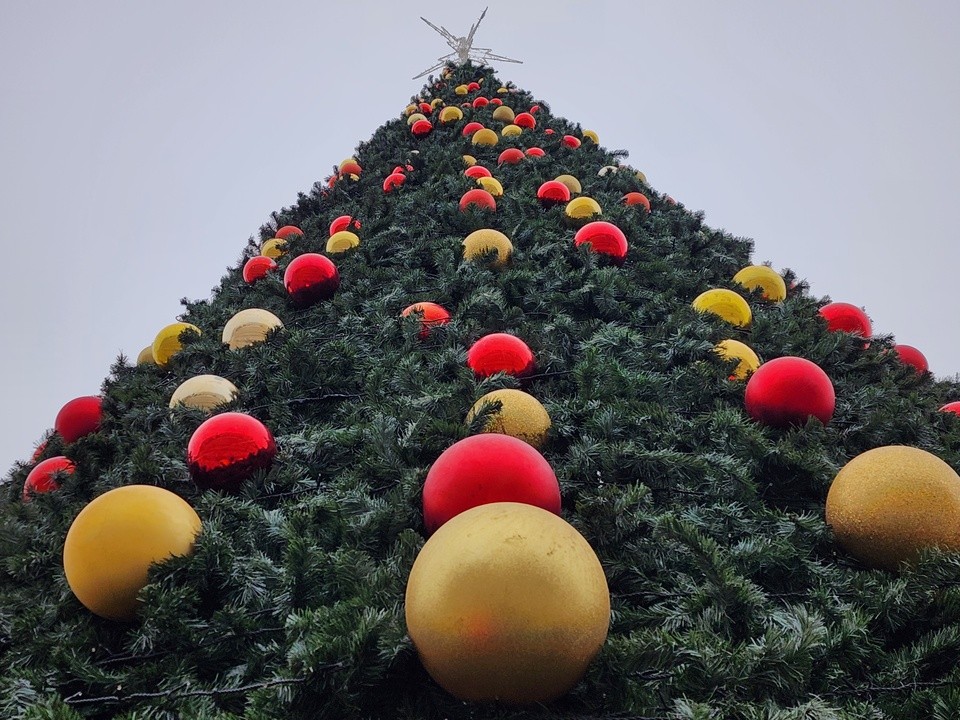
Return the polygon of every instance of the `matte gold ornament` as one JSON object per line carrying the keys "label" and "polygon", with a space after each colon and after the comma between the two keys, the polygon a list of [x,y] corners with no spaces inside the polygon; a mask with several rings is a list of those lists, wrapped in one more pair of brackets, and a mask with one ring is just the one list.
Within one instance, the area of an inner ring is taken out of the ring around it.
{"label": "matte gold ornament", "polygon": [[574,176],[567,174],[562,174],[553,179],[562,183],[569,189],[572,194],[578,194],[582,192],[581,182]]}
{"label": "matte gold ornament", "polygon": [[350,231],[343,230],[335,233],[328,239],[325,250],[329,254],[338,254],[359,246],[360,240],[356,234]]}
{"label": "matte gold ornament", "polygon": [[839,544],[862,562],[872,567],[896,570],[901,564],[915,561],[922,550],[934,547],[960,553],[960,476],[946,463],[935,455],[920,449],[906,446],[884,446],[867,451],[850,460],[839,472],[830,487],[826,501],[826,523],[830,525]]}
{"label": "matte gold ornament", "polygon": [[169,402],[169,407],[172,409],[180,405],[209,412],[220,406],[230,403],[235,399],[239,391],[233,383],[222,377],[210,374],[205,374],[192,377],[182,383],[174,392]]}
{"label": "matte gold ornament", "polygon": [[501,105],[495,109],[492,115],[493,119],[500,122],[511,123],[514,119],[515,115],[513,110],[509,107],[505,105]]}
{"label": "matte gold ornament", "polygon": [[469,234],[463,241],[464,252],[463,256],[465,260],[473,260],[481,258],[492,250],[496,250],[497,258],[492,262],[491,267],[503,267],[509,260],[513,251],[512,243],[506,235],[496,230],[490,229],[480,229]]}
{"label": "matte gold ornament", "polygon": [[754,350],[744,343],[733,339],[727,339],[718,343],[715,347],[715,352],[722,358],[726,360],[738,360],[730,379],[744,380],[761,366],[761,362]]}
{"label": "matte gold ornament", "polygon": [[475,132],[472,136],[472,143],[477,146],[496,146],[500,139],[494,130],[488,128],[484,128]]}
{"label": "matte gold ornament", "polygon": [[222,342],[234,350],[246,347],[264,341],[269,333],[279,328],[283,328],[283,323],[277,316],[266,310],[255,308],[241,310],[229,320],[224,327],[222,335]]}
{"label": "matte gold ornament", "polygon": [[757,289],[761,290],[764,298],[774,302],[780,302],[786,299],[787,292],[785,282],[780,274],[770,267],[762,265],[744,267],[734,275],[733,281],[750,290]]}
{"label": "matte gold ornament", "polygon": [[177,322],[166,326],[156,336],[152,346],[152,352],[155,362],[162,367],[166,366],[172,357],[178,353],[182,348],[180,337],[187,330],[201,335],[201,330],[195,325],[184,322]]}
{"label": "matte gold ornament", "polygon": [[261,247],[261,255],[275,260],[285,254],[286,252],[287,241],[282,238],[272,238],[265,241],[264,242]]}
{"label": "matte gold ornament", "polygon": [[467,510],[446,522],[426,542],[413,565],[406,590],[405,614],[408,632],[429,675],[448,692],[465,701],[500,701],[523,704],[549,701],[564,695],[579,681],[605,641],[610,619],[609,591],[601,564],[587,541],[567,522],[547,510],[523,503],[490,503]]}
{"label": "matte gold ornament", "polygon": [[137,366],[156,364],[153,354],[152,344],[143,348],[138,355],[136,362]]}
{"label": "matte gold ornament", "polygon": [[692,303],[693,308],[699,312],[715,314],[727,322],[739,327],[744,327],[750,324],[752,317],[752,312],[746,300],[732,290],[717,288],[702,292]]}
{"label": "matte gold ornament", "polygon": [[493,177],[487,176],[483,177],[480,177],[476,179],[478,185],[482,188],[486,190],[495,197],[501,197],[503,194],[503,188],[501,183]]}
{"label": "matte gold ornament", "polygon": [[536,448],[542,447],[551,426],[551,420],[544,406],[532,395],[516,389],[502,389],[490,392],[478,399],[468,412],[465,422],[469,424],[484,407],[500,402],[501,408],[489,416],[481,432],[488,433],[499,433],[509,435],[524,441]]}
{"label": "matte gold ornament", "polygon": [[522,134],[522,128],[514,124],[509,124],[504,126],[501,133],[504,137],[513,137],[518,136]]}

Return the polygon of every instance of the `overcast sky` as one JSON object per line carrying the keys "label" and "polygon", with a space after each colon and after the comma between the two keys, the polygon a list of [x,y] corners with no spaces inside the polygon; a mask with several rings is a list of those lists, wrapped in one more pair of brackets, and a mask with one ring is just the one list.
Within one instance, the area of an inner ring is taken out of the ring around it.
{"label": "overcast sky", "polygon": [[[180,298],[205,299],[272,211],[288,205],[404,107],[424,82],[410,79],[449,50],[418,15],[464,35],[485,5],[448,2],[196,2],[192,0],[33,3],[5,0],[0,8],[0,208],[5,265],[0,291],[3,304],[1,472],[31,454],[64,402],[95,393],[120,352],[132,358],[181,312]],[[879,332],[923,350],[937,376],[960,373],[957,278],[960,249],[955,213],[960,195],[960,3],[847,0],[840,2],[589,2],[489,0],[490,11],[476,35],[476,43],[525,62],[495,65],[501,76],[534,93],[557,113],[598,132],[602,146],[630,150],[629,164],[644,171],[652,185],[706,215],[707,224],[756,240],[755,261],[791,268],[810,282],[814,293],[863,306]]]}

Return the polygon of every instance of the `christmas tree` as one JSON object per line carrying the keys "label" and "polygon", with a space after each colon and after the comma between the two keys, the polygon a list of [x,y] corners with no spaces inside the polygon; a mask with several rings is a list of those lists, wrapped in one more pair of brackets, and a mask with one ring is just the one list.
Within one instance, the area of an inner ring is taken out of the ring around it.
{"label": "christmas tree", "polygon": [[[68,404],[37,457],[16,469],[3,487],[0,592],[0,709],[5,718],[447,718],[451,717],[690,718],[954,718],[960,713],[960,557],[956,540],[960,525],[960,418],[939,408],[960,395],[957,385],[935,380],[892,342],[849,322],[849,310],[811,296],[796,274],[753,264],[750,242],[707,227],[702,216],[658,191],[592,132],[551,113],[548,104],[470,62],[448,66],[332,174],[271,218],[209,300],[192,302],[134,363],[119,357],[99,397]],[[472,670],[477,656],[515,668],[517,642],[541,663],[529,673],[545,685],[580,647],[556,645],[556,637],[577,637],[582,616],[556,622],[553,592],[537,592],[543,556],[501,556],[508,569],[477,576],[470,555],[508,525],[521,546],[561,527],[598,558],[604,595],[599,640],[563,691],[528,702]],[[454,617],[444,663],[411,625],[433,621],[429,610],[411,610],[411,588],[424,586],[431,602],[459,584],[477,605],[502,594],[498,613]],[[180,529],[134,592],[114,585],[141,546],[173,525]],[[481,501],[461,493],[471,473],[492,484],[514,472],[515,458],[523,469]],[[135,529],[127,537],[111,535],[118,517]],[[456,683],[442,677],[449,664],[464,670]],[[430,574],[441,563],[454,580]]]}

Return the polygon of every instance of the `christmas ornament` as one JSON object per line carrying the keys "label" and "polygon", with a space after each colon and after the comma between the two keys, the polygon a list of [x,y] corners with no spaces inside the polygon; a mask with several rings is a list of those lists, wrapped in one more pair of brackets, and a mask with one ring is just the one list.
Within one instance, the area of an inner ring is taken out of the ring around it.
{"label": "christmas ornament", "polygon": [[529,113],[518,113],[513,120],[513,124],[525,129],[532,129],[536,127],[536,121],[533,115]]}
{"label": "christmas ornament", "polygon": [[[594,221],[583,226],[575,235],[574,243],[577,248],[584,244],[588,244],[593,252],[610,256],[617,265],[622,264],[628,251],[628,244],[624,233],[616,226],[611,223],[603,221]],[[579,198],[576,200],[581,200],[589,198]]]}
{"label": "christmas ornament", "polygon": [[480,165],[474,164],[466,169],[464,172],[465,176],[476,179],[482,177],[490,177],[492,174],[488,169]]}
{"label": "christmas ornament", "polygon": [[531,107],[529,111],[532,115],[540,111],[540,106],[536,104],[532,106]]}
{"label": "christmas ornament", "polygon": [[520,378],[524,377],[532,373],[535,366],[534,355],[528,346],[518,337],[504,333],[493,333],[482,337],[473,344],[467,353],[467,364],[479,378],[488,377],[498,372],[502,372]]}
{"label": "christmas ornament", "polygon": [[157,364],[162,367],[166,366],[170,361],[182,348],[181,338],[184,333],[190,332],[200,335],[201,331],[197,326],[184,322],[177,322],[166,326],[158,332],[154,340],[152,348],[154,358]]}
{"label": "christmas ornament", "polygon": [[57,490],[60,486],[56,477],[57,473],[73,474],[75,470],[75,464],[64,456],[55,456],[42,461],[33,468],[27,476],[23,487],[22,498],[24,502],[29,502],[34,494],[41,494]]}
{"label": "christmas ornament", "polygon": [[233,401],[239,393],[237,387],[230,381],[220,376],[209,374],[205,374],[192,377],[180,384],[174,392],[169,402],[169,408],[173,409],[179,405],[208,412]]}
{"label": "christmas ornament", "polygon": [[610,618],[610,597],[603,569],[591,546],[576,529],[552,513],[531,505],[516,503],[492,503],[468,510],[444,525],[427,541],[415,560],[406,588],[405,615],[408,633],[428,674],[443,688],[463,701],[526,704],[552,701],[569,691],[582,677],[606,639]]}
{"label": "christmas ornament", "polygon": [[344,230],[333,234],[328,240],[325,247],[325,251],[329,254],[341,253],[358,246],[360,244],[360,240],[358,236],[352,232]]}
{"label": "christmas ornament", "polygon": [[692,303],[693,308],[699,312],[714,314],[727,322],[739,327],[745,327],[750,324],[752,317],[751,309],[746,301],[738,294],[728,289],[716,288],[701,293]]}
{"label": "christmas ornament", "polygon": [[329,227],[329,235],[332,236],[341,231],[348,230],[360,229],[361,225],[360,221],[355,219],[349,215],[341,215],[332,221]]}
{"label": "christmas ornament", "polygon": [[[645,185],[648,184],[646,175],[640,171],[636,171],[635,175],[636,179]],[[672,203],[670,204],[675,204],[675,201],[667,195],[667,202]]]}
{"label": "christmas ornament", "polygon": [[602,210],[598,202],[587,196],[580,196],[572,200],[566,205],[565,214],[567,218],[576,221],[584,221],[601,214]]}
{"label": "christmas ornament", "polygon": [[432,103],[422,102],[418,104],[421,112],[428,116],[432,113],[433,107]]}
{"label": "christmas ornament", "polygon": [[497,93],[500,94],[505,94],[509,92],[509,88],[505,87],[502,86],[497,89]]}
{"label": "christmas ornament", "polygon": [[819,314],[826,320],[829,332],[841,331],[861,336],[865,338],[870,338],[872,331],[870,319],[863,310],[851,304],[842,302],[832,302],[820,308]]}
{"label": "christmas ornament", "polygon": [[401,317],[406,317],[412,314],[419,314],[422,318],[420,324],[419,338],[423,339],[428,338],[431,327],[447,324],[450,319],[450,313],[439,304],[431,302],[418,302],[409,306],[402,311]]}
{"label": "christmas ornament", "polygon": [[826,521],[831,527],[838,542],[845,550],[870,567],[897,570],[902,564],[916,561],[922,550],[935,547],[952,552],[960,552],[960,476],[943,460],[921,449],[903,446],[886,446],[868,450],[849,461],[839,472],[830,487],[826,501]]}
{"label": "christmas ornament", "polygon": [[581,141],[577,138],[571,135],[563,135],[561,142],[564,146],[574,149],[581,147]]}
{"label": "christmas ornament", "polygon": [[277,316],[266,310],[255,308],[250,308],[238,312],[225,324],[222,334],[222,342],[227,345],[233,350],[244,348],[264,341],[270,333],[283,328],[283,323]]}
{"label": "christmas ornament", "polygon": [[512,109],[505,105],[500,105],[493,111],[492,118],[497,121],[507,123],[512,123],[514,119],[514,113]]}
{"label": "christmas ornament", "polygon": [[759,367],[761,363],[759,358],[752,348],[741,342],[733,339],[727,339],[718,343],[713,350],[724,360],[737,360],[738,362],[728,379],[734,380],[744,380]]}
{"label": "christmas ornament", "polygon": [[481,96],[474,99],[472,103],[473,108],[477,109],[485,107],[489,104],[489,100],[486,98]]}
{"label": "christmas ornament", "polygon": [[491,176],[489,177],[481,177],[477,179],[477,184],[483,189],[490,193],[495,198],[503,196],[503,188],[501,183]]}
{"label": "christmas ornament", "polygon": [[474,81],[469,83],[467,87],[469,92],[472,92],[477,91],[480,89],[480,85],[478,82]]}
{"label": "christmas ornament", "polygon": [[522,161],[526,156],[523,151],[517,148],[508,148],[501,153],[498,157],[498,165],[507,164],[516,164]]}
{"label": "christmas ornament", "polygon": [[244,265],[242,275],[245,282],[252,283],[266,276],[270,271],[274,270],[278,267],[276,262],[273,258],[262,255],[248,258]]}
{"label": "christmas ornament", "polygon": [[595,144],[599,144],[598,136],[596,132],[591,130],[585,130],[582,132],[583,140],[585,141],[589,141]]}
{"label": "christmas ornament", "polygon": [[395,172],[389,175],[383,182],[383,188],[384,192],[390,192],[396,188],[402,186],[404,183],[406,178],[404,174]]}
{"label": "christmas ornament", "polygon": [[408,116],[418,111],[418,104],[409,104],[404,110],[403,115]]}
{"label": "christmas ornament", "polygon": [[545,135],[552,135],[556,132],[551,128],[548,128],[543,131]]}
{"label": "christmas ornament", "polygon": [[609,174],[614,174],[618,172],[619,168],[613,165],[608,165],[603,167],[599,170],[597,174],[599,177],[603,177]]}
{"label": "christmas ornament", "polygon": [[531,147],[526,150],[526,155],[533,157],[542,157],[545,155],[545,151],[539,147]]}
{"label": "christmas ornament", "polygon": [[522,129],[518,126],[514,124],[508,124],[502,128],[501,133],[502,137],[514,137],[518,136],[522,133]]}
{"label": "christmas ornament", "polygon": [[484,129],[484,126],[478,122],[472,121],[465,125],[462,131],[462,135],[466,137],[470,136],[479,131]]}
{"label": "christmas ornament", "polygon": [[465,260],[477,260],[492,252],[496,252],[496,259],[491,262],[491,267],[502,267],[508,262],[512,254],[513,248],[512,244],[508,237],[501,232],[491,229],[480,229],[469,234],[463,241],[463,256]]}
{"label": "christmas ornament", "polygon": [[428,470],[423,489],[423,507],[424,521],[428,532],[432,533],[453,517],[473,507],[494,502],[519,502],[537,506],[556,514],[560,513],[561,503],[559,484],[553,470],[545,458],[528,443],[505,434],[487,433],[468,437],[455,443],[442,453]]}
{"label": "christmas ornament", "polygon": [[474,156],[465,154],[462,157],[464,164],[469,167],[474,165],[478,162]]}
{"label": "christmas ornament", "polygon": [[779,428],[795,425],[803,425],[811,418],[816,418],[824,424],[828,424],[835,410],[835,392],[831,381],[824,371],[815,363],[800,357],[784,356],[764,363],[754,372],[747,383],[745,391],[745,406],[747,414],[761,424]]}
{"label": "christmas ornament", "polygon": [[425,137],[432,132],[433,126],[428,120],[422,119],[414,123],[411,127],[411,131],[413,135],[419,138]]}
{"label": "christmas ornament", "polygon": [[960,415],[960,401],[955,401],[948,403],[939,408],[939,412],[947,412],[955,414]]}
{"label": "christmas ornament", "polygon": [[407,122],[408,126],[412,128],[417,122],[423,121],[427,121],[426,116],[420,112],[416,112],[407,117]]}
{"label": "christmas ornament", "polygon": [[191,479],[200,488],[236,492],[244,481],[250,478],[257,470],[269,470],[277,453],[277,448],[272,433],[257,419],[247,414],[236,412],[225,412],[207,419],[193,433],[187,447],[187,463]]}
{"label": "christmas ornament", "polygon": [[570,190],[571,194],[578,194],[582,192],[581,184],[577,178],[568,174],[562,174],[553,179],[562,183]]}
{"label": "christmas ornament", "polygon": [[284,285],[295,307],[302,308],[332,297],[340,285],[340,277],[337,268],[329,259],[322,255],[314,253],[306,253],[296,258],[288,265],[284,275]]}
{"label": "christmas ornament", "polygon": [[299,227],[291,225],[287,225],[278,229],[274,237],[287,240],[286,239],[297,236],[301,237],[305,235]]}
{"label": "christmas ornament", "polygon": [[551,422],[549,415],[541,403],[530,394],[515,389],[503,389],[490,392],[481,397],[469,410],[465,422],[469,425],[477,414],[481,413],[486,407],[500,404],[500,408],[489,415],[481,432],[486,433],[499,433],[520,439],[538,449],[544,444]]}
{"label": "christmas ornament", "polygon": [[273,259],[279,258],[286,253],[287,241],[280,238],[272,238],[263,242],[261,246],[261,255]]}
{"label": "christmas ornament", "polygon": [[136,366],[147,365],[152,365],[156,364],[153,354],[152,344],[143,348],[138,355],[136,362]]}
{"label": "christmas ornament", "polygon": [[359,164],[356,159],[351,157],[346,159],[340,163],[339,170],[341,174],[354,174],[359,176],[362,172],[362,168]]}
{"label": "christmas ornament", "polygon": [[539,188],[537,192],[538,200],[543,207],[551,207],[558,204],[570,202],[571,194],[569,188],[561,182],[553,180],[543,183]]}
{"label": "christmas ornament", "polygon": [[451,124],[460,121],[463,117],[463,113],[458,107],[452,106],[442,108],[439,117],[440,124]]}
{"label": "christmas ornament", "polygon": [[57,414],[54,424],[54,429],[63,439],[65,443],[69,444],[99,429],[102,418],[102,402],[100,397],[94,396],[82,396],[74,399],[64,404]]}
{"label": "christmas ornament", "polygon": [[920,376],[929,371],[929,366],[926,358],[922,352],[913,346],[902,344],[895,344],[894,349],[902,363],[912,366]]}
{"label": "christmas ornament", "polygon": [[733,277],[733,281],[750,290],[761,290],[763,297],[773,302],[781,302],[787,297],[786,285],[781,275],[768,266],[759,265],[746,267],[737,272]]}
{"label": "christmas ornament", "polygon": [[472,208],[482,210],[496,210],[496,199],[486,190],[478,188],[466,191],[459,202],[459,210],[464,211]]}
{"label": "christmas ornament", "polygon": [[497,133],[493,130],[487,128],[483,128],[473,133],[472,138],[473,145],[480,146],[496,146],[499,140]]}
{"label": "christmas ornament", "polygon": [[188,503],[170,491],[155,486],[129,485],[111,490],[97,497],[84,507],[71,524],[64,543],[63,564],[67,581],[75,596],[88,610],[103,618],[119,621],[133,621],[139,604],[137,595],[148,582],[148,571],[152,565],[174,556],[189,555],[202,525],[200,518]]}
{"label": "christmas ornament", "polygon": [[490,104],[497,106],[501,106],[503,105],[503,101],[499,98],[493,98],[490,100]]}
{"label": "christmas ornament", "polygon": [[651,207],[649,199],[644,194],[637,192],[630,192],[623,196],[624,203],[629,206],[632,205],[641,205],[648,213],[651,212]]}

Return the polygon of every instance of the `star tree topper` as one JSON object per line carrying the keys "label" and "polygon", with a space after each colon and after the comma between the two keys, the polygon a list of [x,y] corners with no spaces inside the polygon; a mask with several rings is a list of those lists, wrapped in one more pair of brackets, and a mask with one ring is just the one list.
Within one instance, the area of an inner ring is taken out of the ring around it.
{"label": "star tree topper", "polygon": [[493,53],[491,48],[473,47],[473,40],[475,32],[485,16],[488,8],[485,8],[479,19],[472,27],[468,35],[464,37],[459,37],[454,35],[442,26],[439,27],[421,16],[422,20],[439,34],[444,37],[453,52],[438,59],[438,63],[413,78],[418,79],[444,66],[448,61],[456,59],[459,64],[464,64],[471,60],[483,64],[493,61],[508,62],[522,64],[522,61],[517,60]]}

